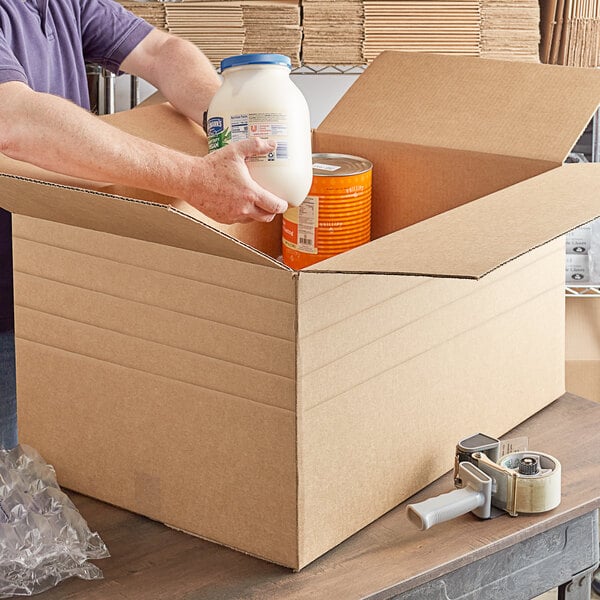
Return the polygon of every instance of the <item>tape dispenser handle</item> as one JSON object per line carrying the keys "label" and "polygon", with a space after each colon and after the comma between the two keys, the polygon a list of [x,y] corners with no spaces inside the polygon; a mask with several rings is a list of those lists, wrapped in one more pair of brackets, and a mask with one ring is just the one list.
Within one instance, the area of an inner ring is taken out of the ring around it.
{"label": "tape dispenser handle", "polygon": [[420,529],[425,530],[435,525],[454,518],[472,511],[480,518],[489,518],[491,509],[492,479],[486,474],[473,464],[466,462],[461,462],[458,471],[458,476],[462,483],[461,488],[415,504],[409,504],[407,508],[407,515],[410,521]]}

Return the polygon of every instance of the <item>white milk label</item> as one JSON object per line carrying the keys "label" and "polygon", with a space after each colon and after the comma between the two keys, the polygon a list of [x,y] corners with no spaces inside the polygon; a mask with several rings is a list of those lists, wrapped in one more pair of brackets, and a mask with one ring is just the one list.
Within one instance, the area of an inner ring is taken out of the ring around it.
{"label": "white milk label", "polygon": [[208,145],[209,153],[225,146],[231,141],[231,131],[229,128],[225,128],[223,117],[211,117],[208,121]]}
{"label": "white milk label", "polygon": [[264,113],[252,113],[231,115],[230,122],[230,128],[226,126],[226,121],[222,116],[211,117],[208,122],[208,145],[211,152],[230,143],[256,137],[277,141],[277,147],[275,151],[263,156],[249,157],[247,162],[275,162],[288,160],[288,119],[286,113],[266,112]]}

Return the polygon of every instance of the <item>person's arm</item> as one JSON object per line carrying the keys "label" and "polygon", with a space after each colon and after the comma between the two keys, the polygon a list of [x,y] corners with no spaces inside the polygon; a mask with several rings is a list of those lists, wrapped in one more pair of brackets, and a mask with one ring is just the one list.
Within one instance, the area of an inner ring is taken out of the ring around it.
{"label": "person's arm", "polygon": [[256,138],[235,143],[201,158],[182,153],[128,134],[104,122],[71,102],[55,96],[32,91],[25,83],[13,81],[0,84],[0,152],[14,159],[25,161],[46,169],[81,178],[104,182],[109,182],[147,189],[185,200],[208,216],[223,223],[272,220],[275,214],[285,212],[287,203],[259,186],[251,179],[245,163],[246,156],[265,154],[274,149],[274,143]]}
{"label": "person's arm", "polygon": [[192,43],[176,36],[154,29],[139,43],[123,61],[120,67],[122,71],[138,76],[156,87],[178,111],[202,125],[203,112],[207,110],[210,101],[222,82],[207,57]]}

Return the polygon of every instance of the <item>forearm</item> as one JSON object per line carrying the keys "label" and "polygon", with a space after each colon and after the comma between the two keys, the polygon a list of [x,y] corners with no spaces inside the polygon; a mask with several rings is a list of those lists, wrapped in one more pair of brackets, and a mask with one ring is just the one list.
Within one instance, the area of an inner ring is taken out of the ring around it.
{"label": "forearm", "polygon": [[12,83],[0,85],[0,105],[3,109],[0,113],[0,151],[12,158],[28,162],[40,167],[72,176],[97,181],[116,183],[147,189],[184,198],[188,195],[186,184],[190,179],[193,157],[175,151],[128,134],[108,124],[68,101],[51,95],[33,92],[23,84]]}
{"label": "forearm", "polygon": [[124,61],[121,67],[124,71],[141,77],[156,87],[178,111],[202,125],[203,112],[208,108],[210,101],[221,84],[221,80],[209,60],[196,46],[180,38],[156,30],[150,33]]}
{"label": "forearm", "polygon": [[275,149],[274,143],[256,138],[233,143],[205,157],[195,157],[131,135],[106,123],[70,102],[51,95],[35,92],[20,82],[0,83],[0,152],[11,158],[27,162],[43,168],[70,176],[146,189],[185,200],[211,218],[226,223],[254,220],[269,221],[287,209],[287,203],[261,187],[250,176],[245,162],[248,157],[269,153]]}

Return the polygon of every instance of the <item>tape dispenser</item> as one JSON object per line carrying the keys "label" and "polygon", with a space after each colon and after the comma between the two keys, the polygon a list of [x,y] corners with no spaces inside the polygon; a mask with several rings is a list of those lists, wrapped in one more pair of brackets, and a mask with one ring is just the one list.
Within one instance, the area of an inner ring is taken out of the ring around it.
{"label": "tape dispenser", "polygon": [[478,433],[462,440],[456,446],[454,473],[455,490],[408,506],[407,515],[410,521],[422,530],[472,511],[480,519],[489,519],[504,513],[515,516],[521,513],[538,513],[550,510],[558,506],[561,499],[561,465],[557,459],[545,453],[524,450],[512,451],[517,443],[526,447],[527,439],[501,441],[484,434]]}

